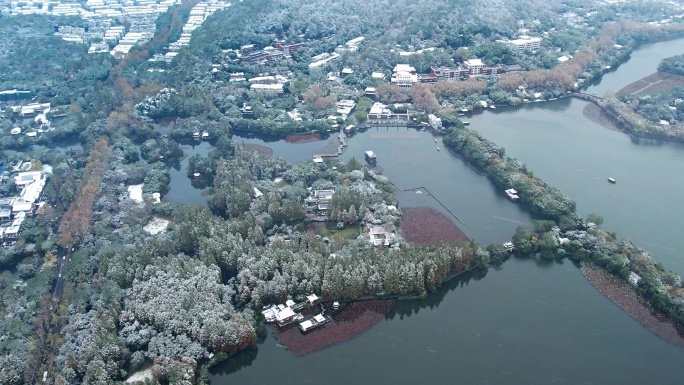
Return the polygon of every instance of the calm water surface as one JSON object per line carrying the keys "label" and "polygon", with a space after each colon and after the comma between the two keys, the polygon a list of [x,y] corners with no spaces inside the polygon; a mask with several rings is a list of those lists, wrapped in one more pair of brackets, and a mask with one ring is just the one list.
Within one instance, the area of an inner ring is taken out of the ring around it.
{"label": "calm water surface", "polygon": [[657,71],[657,67],[662,59],[668,57],[684,53],[684,37],[672,40],[644,45],[631,54],[630,60],[619,66],[617,70],[607,73],[601,80],[600,84],[594,85],[588,88],[587,92],[591,93],[595,92],[600,96],[610,91],[615,92],[629,84],[638,80]]}
{"label": "calm water surface", "polygon": [[[597,213],[605,218],[604,228],[631,239],[654,254],[657,260],[663,262],[667,267],[684,275],[684,238],[680,235],[684,226],[684,205],[679,203],[684,193],[684,181],[679,175],[684,175],[684,144],[637,139],[621,133],[608,130],[584,118],[582,111],[587,102],[573,99],[566,99],[545,104],[543,108],[528,106],[521,108],[507,109],[472,117],[472,128],[506,149],[508,155],[520,159],[538,176],[560,189],[577,202],[578,214],[585,216],[590,213]],[[613,185],[607,182],[608,177],[616,178],[617,183]]]}
{"label": "calm water surface", "polygon": [[[684,384],[684,349],[668,345],[649,333],[589,285],[572,263],[513,258],[497,270],[490,270],[485,278],[455,280],[424,301],[399,301],[392,314],[361,337],[305,357],[296,357],[269,337],[254,351],[241,354],[216,368],[210,380],[215,384],[389,383],[400,384],[445,383],[468,384]],[[586,103],[569,99],[484,113],[470,118],[472,127],[506,149],[508,154],[524,161],[535,173],[577,200],[579,214],[598,213],[605,217],[605,228],[631,238],[655,254],[656,258],[680,273],[684,272],[684,261],[678,253],[684,243],[679,233],[684,226],[684,208],[678,203],[684,192],[684,146],[670,143],[637,141],[593,124],[581,114]],[[471,237],[482,243],[508,241],[518,223],[528,223],[532,219],[495,190],[491,183],[448,152],[430,134],[413,130],[384,128],[361,133],[351,138],[342,159],[361,158],[364,150],[374,150],[384,174],[401,188],[425,186],[466,224],[454,221]],[[632,60],[604,78],[604,83],[588,91],[600,93],[615,90],[654,71],[661,58],[682,52],[683,39],[646,46],[632,55]],[[443,211],[428,194],[399,193],[401,206],[432,205]],[[259,143],[272,147],[276,154],[294,160],[295,152],[286,144]],[[606,178],[614,177],[618,184],[610,185]]]}
{"label": "calm water surface", "polygon": [[162,198],[171,203],[194,205],[206,205],[208,197],[202,194],[202,188],[193,187],[191,180],[187,177],[187,170],[189,157],[199,154],[205,157],[213,147],[207,142],[195,142],[181,146],[184,153],[184,157],[177,166],[169,169],[170,180],[168,193]]}

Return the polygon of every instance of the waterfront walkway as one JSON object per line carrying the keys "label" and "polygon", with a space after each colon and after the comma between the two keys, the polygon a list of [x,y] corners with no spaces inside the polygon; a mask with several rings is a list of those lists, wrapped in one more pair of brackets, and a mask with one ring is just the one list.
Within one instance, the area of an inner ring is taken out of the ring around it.
{"label": "waterfront walkway", "polygon": [[573,93],[569,96],[585,100],[598,104],[602,103],[605,99],[596,95],[584,93]]}

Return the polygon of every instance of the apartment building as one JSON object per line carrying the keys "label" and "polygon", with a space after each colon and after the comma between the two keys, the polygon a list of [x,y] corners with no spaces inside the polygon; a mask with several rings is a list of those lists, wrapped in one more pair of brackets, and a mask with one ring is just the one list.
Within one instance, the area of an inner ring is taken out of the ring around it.
{"label": "apartment building", "polygon": [[506,45],[514,52],[519,53],[527,51],[539,50],[542,38],[538,37],[532,37],[525,35],[519,37],[519,39],[509,40],[505,39],[496,41]]}

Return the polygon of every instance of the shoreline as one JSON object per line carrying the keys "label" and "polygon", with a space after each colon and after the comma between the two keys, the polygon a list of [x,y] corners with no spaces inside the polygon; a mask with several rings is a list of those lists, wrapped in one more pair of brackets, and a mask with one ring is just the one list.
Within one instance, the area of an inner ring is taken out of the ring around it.
{"label": "shoreline", "polygon": [[580,270],[587,281],[603,295],[620,308],[644,328],[656,336],[663,341],[680,348],[684,348],[684,327],[675,323],[666,316],[658,312],[649,304],[639,296],[635,290],[627,283],[610,274],[593,264],[582,262]]}
{"label": "shoreline", "polygon": [[619,125],[615,119],[609,114],[600,106],[590,101],[583,109],[583,113],[584,117],[593,122],[599,125],[604,128],[614,131],[629,135],[632,135]]}
{"label": "shoreline", "polygon": [[590,108],[589,110],[583,110],[583,115],[593,122],[605,128],[626,134],[634,138],[658,141],[680,143],[684,143],[684,138],[672,137],[665,137],[648,134],[637,134],[631,131],[631,123],[625,119],[621,119],[623,123],[620,123],[615,115],[616,113],[602,104],[600,104],[592,100],[581,99],[587,101],[590,105],[594,105],[603,112],[598,113]]}
{"label": "shoreline", "polygon": [[242,150],[248,152],[255,152],[261,155],[266,156],[272,156],[273,154],[273,150],[269,147],[263,145],[257,144],[250,144],[242,143],[241,146]]}

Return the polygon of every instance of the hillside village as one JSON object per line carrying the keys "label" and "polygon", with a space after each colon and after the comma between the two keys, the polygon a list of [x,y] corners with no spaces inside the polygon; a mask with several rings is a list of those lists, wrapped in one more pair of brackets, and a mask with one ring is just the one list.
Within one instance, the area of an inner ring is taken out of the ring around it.
{"label": "hillside village", "polygon": [[[30,15],[73,16],[80,17],[88,27],[65,25],[56,26],[55,34],[68,42],[89,44],[89,53],[108,52],[118,59],[122,58],[135,46],[141,45],[152,39],[156,28],[155,22],[159,16],[170,8],[181,4],[181,0],[138,0],[134,1],[124,0],[89,0],[85,2],[54,1],[48,2],[11,2],[0,9],[3,15],[10,16]],[[223,0],[204,0],[198,2],[191,10],[180,37],[167,47],[167,52],[156,55],[149,60],[170,62],[181,48],[188,45],[192,31],[200,26],[206,18],[215,12],[231,5]]]}

